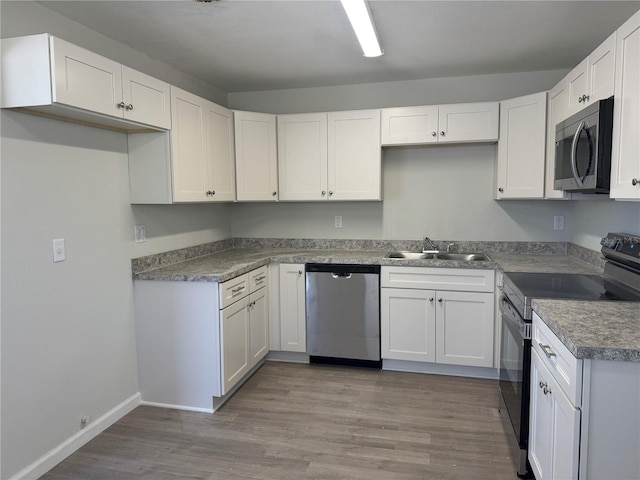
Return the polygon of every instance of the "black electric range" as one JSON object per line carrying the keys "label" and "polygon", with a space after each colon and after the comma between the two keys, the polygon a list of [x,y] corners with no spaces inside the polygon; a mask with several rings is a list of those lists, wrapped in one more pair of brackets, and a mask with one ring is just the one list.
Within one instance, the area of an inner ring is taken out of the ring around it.
{"label": "black electric range", "polygon": [[603,275],[549,273],[505,272],[503,278],[503,293],[500,303],[502,334],[500,348],[500,409],[508,429],[514,432],[514,454],[517,461],[517,475],[521,478],[531,478],[532,474],[528,460],[528,454],[531,328],[532,315],[531,302],[534,298],[566,299],[596,301],[640,301],[640,237],[626,234],[609,233],[601,242],[603,254],[606,260]]}

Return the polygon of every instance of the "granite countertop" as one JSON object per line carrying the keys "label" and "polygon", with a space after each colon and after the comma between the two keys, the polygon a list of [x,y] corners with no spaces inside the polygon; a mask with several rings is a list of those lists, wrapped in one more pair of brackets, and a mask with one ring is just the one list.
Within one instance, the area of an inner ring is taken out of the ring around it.
{"label": "granite countertop", "polygon": [[532,303],[533,309],[576,358],[581,359],[608,360],[640,362],[640,302],[616,302],[534,299]]}
{"label": "granite countertop", "polygon": [[502,271],[507,272],[553,273],[582,274],[602,274],[602,269],[569,255],[550,255],[528,254],[510,254],[499,253],[490,255],[499,265]]}
{"label": "granite countertop", "polygon": [[261,266],[271,263],[315,263],[369,265],[420,266],[427,267],[469,268],[495,269],[500,267],[494,260],[468,262],[431,259],[414,260],[385,258],[388,250],[343,250],[321,249],[302,250],[298,249],[230,249],[224,251],[133,274],[134,280],[187,281],[212,282],[222,282],[243,274]]}

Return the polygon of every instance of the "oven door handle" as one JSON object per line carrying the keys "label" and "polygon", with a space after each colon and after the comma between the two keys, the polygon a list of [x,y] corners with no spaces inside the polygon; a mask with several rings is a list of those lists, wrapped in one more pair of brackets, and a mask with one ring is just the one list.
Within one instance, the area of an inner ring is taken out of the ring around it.
{"label": "oven door handle", "polygon": [[515,326],[517,327],[519,332],[523,339],[527,340],[531,339],[531,324],[524,322],[520,316],[514,309],[514,308],[504,295],[500,299],[499,306],[501,314],[501,317],[506,319]]}

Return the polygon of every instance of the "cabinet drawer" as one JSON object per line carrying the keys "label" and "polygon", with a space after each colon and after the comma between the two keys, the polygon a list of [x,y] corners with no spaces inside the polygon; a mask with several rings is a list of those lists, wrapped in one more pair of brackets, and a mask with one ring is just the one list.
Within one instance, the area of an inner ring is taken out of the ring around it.
{"label": "cabinet drawer", "polygon": [[381,270],[381,287],[464,291],[485,292],[493,292],[495,287],[494,279],[496,273],[492,270],[448,268],[395,267],[383,266]]}
{"label": "cabinet drawer", "polygon": [[533,318],[532,347],[542,360],[546,367],[567,396],[575,406],[581,407],[582,382],[582,361],[573,356],[558,338],[540,318],[534,311]]}
{"label": "cabinet drawer", "polygon": [[219,287],[220,301],[220,309],[223,309],[228,306],[243,298],[249,294],[249,274],[245,274],[221,283]]}
{"label": "cabinet drawer", "polygon": [[251,294],[252,293],[268,285],[268,275],[267,266],[263,266],[252,271],[248,273],[249,290]]}

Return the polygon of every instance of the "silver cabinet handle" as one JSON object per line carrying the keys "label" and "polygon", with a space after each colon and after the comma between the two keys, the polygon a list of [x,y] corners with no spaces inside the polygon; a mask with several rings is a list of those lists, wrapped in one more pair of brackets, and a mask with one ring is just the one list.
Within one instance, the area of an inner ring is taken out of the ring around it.
{"label": "silver cabinet handle", "polygon": [[261,276],[256,278],[255,281],[258,282],[263,280],[267,277],[263,275]]}
{"label": "silver cabinet handle", "polygon": [[539,383],[539,387],[543,390],[543,394],[545,395],[550,394],[552,393],[546,382],[540,381]]}
{"label": "silver cabinet handle", "polygon": [[637,186],[636,185],[640,184],[640,180],[636,178],[633,178],[631,183],[632,183],[633,186]]}
{"label": "silver cabinet handle", "polygon": [[551,352],[551,347],[548,345],[543,345],[543,344],[539,342],[538,344],[547,357],[550,358],[557,355],[552,350]]}
{"label": "silver cabinet handle", "polygon": [[125,109],[129,111],[133,110],[133,108],[134,108],[132,104],[130,104],[126,106]]}
{"label": "silver cabinet handle", "polygon": [[334,192],[333,191],[329,191],[329,195],[332,196]]}
{"label": "silver cabinet handle", "polygon": [[443,298],[438,298],[438,302],[441,303],[443,302]]}
{"label": "silver cabinet handle", "polygon": [[582,103],[584,100],[582,96],[578,97],[578,103]]}
{"label": "silver cabinet handle", "polygon": [[437,135],[437,134],[434,130],[432,133],[433,138],[434,137],[438,136]]}
{"label": "silver cabinet handle", "polygon": [[432,298],[431,296],[429,299],[430,302],[433,302],[434,300],[433,296]]}
{"label": "silver cabinet handle", "polygon": [[321,193],[323,196],[326,195],[326,191],[322,191]]}
{"label": "silver cabinet handle", "polygon": [[272,191],[272,196],[276,196],[277,194],[277,193],[275,190],[273,193]]}
{"label": "silver cabinet handle", "polygon": [[505,190],[501,187],[497,190],[501,193],[505,192],[503,191]]}
{"label": "silver cabinet handle", "polygon": [[116,105],[118,106],[116,107],[121,108],[126,108],[126,104],[122,101]]}
{"label": "silver cabinet handle", "polygon": [[300,270],[298,271],[298,275],[302,275],[303,272]]}
{"label": "silver cabinet handle", "polygon": [[440,134],[441,136],[445,136],[445,132],[443,131],[441,131]]}

